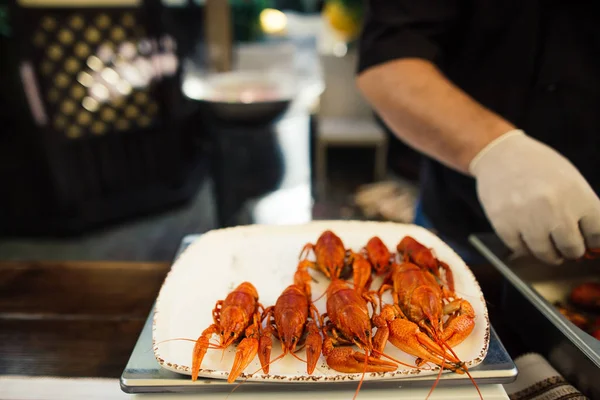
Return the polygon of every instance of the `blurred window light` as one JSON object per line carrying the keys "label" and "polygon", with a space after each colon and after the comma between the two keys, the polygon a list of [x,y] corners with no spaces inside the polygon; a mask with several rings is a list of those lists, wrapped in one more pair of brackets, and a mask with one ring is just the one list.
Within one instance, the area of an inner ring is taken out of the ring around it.
{"label": "blurred window light", "polygon": [[337,57],[343,57],[347,54],[348,50],[347,44],[343,42],[339,42],[334,45],[333,50],[333,54]]}
{"label": "blurred window light", "polygon": [[97,54],[100,59],[104,64],[108,64],[112,59],[114,55],[114,52],[110,44],[102,44],[98,50]]}
{"label": "blurred window light", "polygon": [[98,71],[102,69],[104,65],[104,63],[96,56],[93,55],[87,58],[87,66],[94,71]]}
{"label": "blurred window light", "polygon": [[110,95],[109,91],[107,87],[99,83],[95,83],[92,87],[90,91],[92,96],[96,99],[101,102],[103,102],[109,99],[109,95]]}
{"label": "blurred window light", "polygon": [[104,68],[101,73],[102,78],[108,83],[112,85],[116,85],[119,81],[119,74],[114,70],[110,68]]}
{"label": "blurred window light", "polygon": [[259,17],[261,27],[264,32],[268,34],[276,34],[284,32],[286,28],[287,24],[287,17],[282,11],[269,8],[265,8],[267,9],[262,10]]}
{"label": "blurred window light", "polygon": [[132,87],[127,81],[121,80],[118,84],[117,82],[116,88],[119,93],[126,96],[127,95],[129,95],[132,91]]}
{"label": "blurred window light", "polygon": [[88,73],[84,71],[79,73],[77,79],[77,81],[81,84],[86,87],[91,87],[94,82],[94,80],[92,76]]}
{"label": "blurred window light", "polygon": [[87,110],[91,112],[94,112],[98,110],[99,106],[99,105],[98,101],[90,97],[85,97],[82,101],[82,106]]}
{"label": "blurred window light", "polygon": [[119,55],[123,57],[124,59],[129,60],[133,59],[137,54],[137,50],[135,45],[133,43],[129,42],[124,42],[119,48]]}

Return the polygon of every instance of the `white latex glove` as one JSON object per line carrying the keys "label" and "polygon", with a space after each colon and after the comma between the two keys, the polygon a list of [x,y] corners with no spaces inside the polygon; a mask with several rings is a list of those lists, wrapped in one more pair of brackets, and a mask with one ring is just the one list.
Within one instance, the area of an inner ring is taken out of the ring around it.
{"label": "white latex glove", "polygon": [[587,182],[570,161],[548,146],[528,136],[522,130],[514,130],[507,133],[487,145],[470,163],[469,170],[476,179],[479,199],[487,216],[499,237],[518,255],[525,254],[528,250],[541,260],[554,264],[560,263],[566,258],[581,258],[587,249],[600,248],[600,200]]}

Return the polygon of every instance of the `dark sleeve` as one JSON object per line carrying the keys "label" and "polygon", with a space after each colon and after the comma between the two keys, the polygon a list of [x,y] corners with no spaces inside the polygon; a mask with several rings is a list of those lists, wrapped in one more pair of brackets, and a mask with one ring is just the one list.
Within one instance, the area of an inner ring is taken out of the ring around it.
{"label": "dark sleeve", "polygon": [[458,18],[458,11],[457,0],[366,0],[365,17],[359,43],[359,52],[358,73],[376,65],[400,58],[422,58],[437,63],[442,55],[443,42],[448,39]]}

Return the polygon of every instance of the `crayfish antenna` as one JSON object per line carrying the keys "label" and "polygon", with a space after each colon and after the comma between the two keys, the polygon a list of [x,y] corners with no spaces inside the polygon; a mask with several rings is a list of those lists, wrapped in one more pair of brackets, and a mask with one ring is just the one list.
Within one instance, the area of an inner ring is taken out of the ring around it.
{"label": "crayfish antenna", "polygon": [[[442,367],[444,366],[440,366],[440,369],[436,379],[430,390],[427,395],[425,400],[428,400],[431,395],[438,384],[441,378],[442,373],[444,368]],[[445,353],[442,357],[442,365],[444,365],[446,360]]]}
{"label": "crayfish antenna", "polygon": [[[467,366],[466,367],[465,363],[461,362],[459,366],[460,369],[464,370],[464,371],[467,375],[477,391],[479,396],[481,400],[483,400],[483,397],[479,387],[470,373]],[[437,338],[438,344],[443,346],[447,348],[450,352],[456,359],[460,360],[459,358],[451,347],[442,339],[438,337]]]}
{"label": "crayfish antenna", "polygon": [[357,397],[359,393],[361,387],[363,383],[367,368],[368,364],[369,356],[368,358],[368,354],[365,350],[365,358],[363,368],[362,375],[354,395],[353,400],[355,400]]}
{"label": "crayfish antenna", "polygon": [[314,246],[312,243],[309,243],[305,244],[301,251],[299,255],[299,259],[306,259],[311,251],[314,251]]}
{"label": "crayfish antenna", "polygon": [[[171,339],[165,339],[165,340],[154,343],[152,347],[146,350],[145,353],[151,351],[156,347],[161,344],[168,342],[175,341],[187,341],[195,343],[197,341],[189,338],[173,338]],[[219,349],[223,348],[220,345],[211,343],[209,341],[207,349]]]}
{"label": "crayfish antenna", "polygon": [[302,358],[299,357],[296,353],[292,352],[290,354],[296,359],[301,362],[306,363],[307,363],[307,361],[302,359]]}
{"label": "crayfish antenna", "polygon": [[407,363],[405,363],[396,359],[395,358],[388,355],[387,354],[375,349],[373,349],[372,352],[377,354],[383,357],[387,358],[392,361],[400,365],[412,368],[421,369],[421,368],[414,365],[411,365]]}
{"label": "crayfish antenna", "polygon": [[[263,366],[260,367],[260,368],[253,372],[247,375],[242,381],[237,384],[227,396],[226,399],[236,390],[251,377],[262,370],[263,370]],[[288,354],[285,352],[280,355],[265,365],[264,367],[270,366],[272,364],[286,356]]]}
{"label": "crayfish antenna", "polygon": [[176,338],[168,339],[154,343],[153,348],[163,343],[174,341],[187,341],[195,343],[192,360],[192,381],[196,381],[197,379],[200,368],[200,365],[205,354],[208,349],[222,349],[224,350],[223,346],[211,343],[206,335],[202,335],[199,339],[195,340],[187,338]]}
{"label": "crayfish antenna", "polygon": [[315,299],[313,300],[311,300],[312,305],[313,304],[318,301],[324,296],[325,296],[327,292],[327,288],[324,292]]}

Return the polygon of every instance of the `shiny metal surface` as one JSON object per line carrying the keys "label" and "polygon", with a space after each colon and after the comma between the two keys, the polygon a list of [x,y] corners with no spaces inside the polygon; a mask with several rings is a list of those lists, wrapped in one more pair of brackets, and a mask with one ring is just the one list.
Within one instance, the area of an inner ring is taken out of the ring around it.
{"label": "shiny metal surface", "polygon": [[214,139],[213,164],[213,174],[219,226],[224,227],[257,223],[261,224],[308,223],[312,217],[312,203],[310,157],[310,118],[308,114],[287,115],[274,124],[244,127],[224,125],[215,125],[209,128]]}
{"label": "shiny metal surface", "polygon": [[205,101],[198,101],[205,113],[210,114],[219,121],[252,124],[264,124],[269,123],[281,116],[285,113],[291,104],[291,100],[282,100],[280,101],[274,101],[255,103],[237,103],[227,102]]}
{"label": "shiny metal surface", "polygon": [[181,89],[186,97],[197,102],[208,120],[216,120],[216,123],[237,124],[268,124],[284,114],[288,109],[299,90],[294,73],[274,70],[246,71],[239,70],[226,72],[203,74],[199,73],[187,75]]}
{"label": "shiny metal surface", "polygon": [[[224,380],[199,378],[197,382],[191,382],[188,376],[175,373],[161,368],[155,358],[152,349],[152,310],[141,333],[127,365],[121,377],[121,384],[122,390],[128,393],[138,393],[195,392],[218,391],[229,392],[233,387]],[[499,384],[513,382],[516,378],[518,370],[492,327],[488,355],[482,364],[469,371],[478,384]],[[301,383],[297,384],[291,383],[266,383],[246,382],[235,391],[273,391],[300,390],[304,391],[317,390],[323,390],[324,386],[332,389],[341,388],[356,387],[356,381],[331,383],[327,382],[316,385]],[[385,381],[363,382],[363,388],[385,388],[430,386],[436,377],[432,376],[408,378]],[[469,378],[464,374],[444,374],[440,381],[439,386],[471,385]],[[178,255],[200,235],[191,235],[184,237]]]}
{"label": "shiny metal surface", "polygon": [[558,266],[547,265],[535,259],[526,257],[511,260],[509,251],[495,235],[485,234],[470,237],[471,242],[501,273],[506,281],[498,283],[504,285],[502,305],[504,312],[510,312],[513,318],[507,319],[507,323],[515,330],[532,349],[546,357],[552,365],[581,391],[592,398],[600,398],[600,387],[597,383],[600,369],[600,342],[576,326],[563,316],[553,304],[557,301],[564,301],[573,286],[588,281],[600,281],[600,260],[566,262]]}

